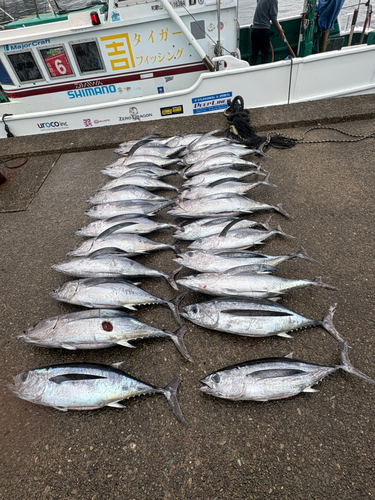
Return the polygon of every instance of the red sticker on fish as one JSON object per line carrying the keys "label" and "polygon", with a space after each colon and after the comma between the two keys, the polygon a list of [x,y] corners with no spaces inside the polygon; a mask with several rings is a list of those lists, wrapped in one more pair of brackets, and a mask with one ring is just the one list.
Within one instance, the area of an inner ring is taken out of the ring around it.
{"label": "red sticker on fish", "polygon": [[103,331],[104,330],[110,332],[113,330],[113,326],[112,323],[111,323],[107,321],[103,321],[102,324]]}

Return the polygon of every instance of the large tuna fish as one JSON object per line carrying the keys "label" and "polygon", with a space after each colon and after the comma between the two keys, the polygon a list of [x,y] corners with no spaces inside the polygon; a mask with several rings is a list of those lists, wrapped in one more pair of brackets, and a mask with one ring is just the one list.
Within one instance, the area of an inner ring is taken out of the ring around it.
{"label": "large tuna fish", "polygon": [[54,365],[23,372],[13,378],[13,384],[9,384],[8,388],[14,392],[19,398],[38,404],[55,408],[62,411],[73,410],[89,410],[101,408],[107,406],[118,408],[125,408],[119,401],[144,394],[162,393],[167,399],[175,415],[181,422],[185,421],[177,400],[177,390],[180,380],[177,376],[164,389],[150,385],[135,378],[114,366],[84,363],[69,364]]}
{"label": "large tuna fish", "polygon": [[50,294],[53,298],[57,300],[90,308],[110,308],[115,309],[123,307],[131,310],[135,310],[135,306],[158,304],[167,305],[169,306],[177,322],[181,325],[178,309],[178,303],[182,300],[186,293],[181,294],[171,301],[168,301],[152,295],[130,282],[125,280],[112,278],[85,278],[87,279],[75,280],[66,282]]}
{"label": "large tuna fish", "polygon": [[88,256],[92,253],[105,248],[116,248],[123,251],[129,256],[161,250],[170,249],[177,252],[176,246],[164,243],[159,243],[137,234],[108,234],[111,230],[113,233],[117,226],[113,226],[96,238],[91,238],[84,241],[67,254],[67,255],[76,257],[81,256]]}
{"label": "large tuna fish", "polygon": [[95,205],[86,212],[86,215],[92,218],[99,219],[106,219],[121,215],[136,216],[147,215],[151,216],[156,215],[159,211],[168,206],[173,204],[173,202],[169,200],[165,201],[137,200],[131,200],[127,201],[121,201]]}
{"label": "large tuna fish", "polygon": [[374,380],[354,368],[351,364],[348,357],[348,346],[347,342],[341,342],[341,364],[334,366],[324,366],[291,359],[287,357],[281,358],[268,358],[249,361],[225,368],[209,375],[201,380],[203,386],[198,389],[207,394],[221,398],[235,400],[267,401],[291,397],[303,392],[319,392],[313,386],[335,371],[341,369],[367,382],[375,384]]}
{"label": "large tuna fish", "polygon": [[141,339],[156,338],[170,338],[175,344],[182,356],[192,361],[183,340],[187,327],[181,327],[174,333],[156,328],[138,321],[133,317],[124,312],[110,309],[93,309],[52,317],[44,320],[26,330],[23,334],[16,338],[20,341],[41,347],[50,348],[64,348],[69,350],[86,349],[101,349],[119,345],[131,348],[135,347],[130,341]]}
{"label": "large tuna fish", "polygon": [[179,290],[174,280],[174,276],[181,270],[181,267],[175,270],[169,275],[155,269],[150,268],[126,257],[124,252],[109,248],[105,248],[85,257],[79,257],[60,263],[53,265],[52,268],[57,271],[68,275],[83,278],[106,277],[121,277],[131,279],[137,277],[143,277],[164,278],[175,290]]}
{"label": "large tuna fish", "polygon": [[320,326],[336,337],[336,332],[332,321],[336,305],[331,306],[323,320],[319,321],[302,316],[273,301],[264,299],[232,299],[219,298],[212,300],[193,304],[183,307],[183,311],[180,315],[192,322],[202,327],[218,331],[251,337],[261,337],[278,336],[292,338],[287,332],[309,327]]}
{"label": "large tuna fish", "polygon": [[176,207],[170,210],[168,214],[178,217],[187,218],[213,217],[234,216],[238,216],[245,213],[253,213],[259,211],[263,211],[274,210],[289,218],[291,217],[282,209],[281,205],[275,206],[254,201],[242,195],[237,195],[230,193],[223,193],[221,194],[209,196],[195,200],[187,200],[176,203]]}
{"label": "large tuna fish", "polygon": [[117,225],[112,234],[121,234],[125,233],[136,234],[147,234],[159,230],[172,228],[176,229],[176,226],[172,224],[157,222],[146,217],[137,217],[126,215],[119,215],[121,216],[111,217],[107,219],[101,219],[94,221],[77,231],[76,235],[84,237],[97,237],[103,234],[107,230]]}
{"label": "large tuna fish", "polygon": [[331,290],[337,290],[337,288],[323,283],[320,278],[316,278],[314,281],[301,279],[288,279],[262,273],[254,273],[251,267],[243,266],[244,267],[234,268],[224,273],[204,273],[189,276],[176,280],[177,283],[187,287],[192,290],[206,294],[219,296],[261,298],[266,298],[277,297],[295,289],[305,288],[310,286],[314,286],[324,288]]}
{"label": "large tuna fish", "polygon": [[322,265],[314,259],[308,256],[305,250],[301,247],[296,253],[278,256],[266,255],[256,252],[232,250],[215,252],[202,250],[192,250],[178,255],[174,261],[183,266],[200,272],[204,272],[221,273],[237,267],[258,264],[267,264],[272,266],[276,266],[285,261],[295,258],[300,258],[319,265]]}

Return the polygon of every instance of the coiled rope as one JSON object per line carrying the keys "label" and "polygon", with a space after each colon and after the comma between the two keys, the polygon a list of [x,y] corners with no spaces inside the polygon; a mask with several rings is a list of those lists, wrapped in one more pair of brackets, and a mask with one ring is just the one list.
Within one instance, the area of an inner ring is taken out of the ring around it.
{"label": "coiled rope", "polygon": [[[241,96],[237,96],[232,100],[227,100],[228,108],[224,111],[228,124],[226,132],[227,136],[235,141],[243,143],[252,148],[265,150],[269,147],[284,149],[291,148],[298,144],[307,144],[356,142],[375,137],[375,132],[363,135],[351,133],[332,126],[317,125],[309,128],[299,138],[278,134],[269,134],[265,136],[258,136],[250,123],[250,115],[249,110],[244,109],[244,100]],[[330,138],[310,140],[305,139],[306,135],[315,130],[331,130],[352,138],[350,139],[328,139]]]}

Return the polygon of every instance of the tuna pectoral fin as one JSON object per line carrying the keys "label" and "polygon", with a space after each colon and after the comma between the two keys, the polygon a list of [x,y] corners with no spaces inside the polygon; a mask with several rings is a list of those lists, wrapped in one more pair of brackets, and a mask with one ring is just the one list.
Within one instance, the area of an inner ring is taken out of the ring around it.
{"label": "tuna pectoral fin", "polygon": [[115,401],[115,402],[108,403],[106,406],[117,408],[121,408],[122,409],[126,407],[124,405],[119,403],[120,402]]}
{"label": "tuna pectoral fin", "polygon": [[302,390],[304,391],[301,392],[308,392],[312,393],[319,392],[319,390],[311,388],[312,387],[308,387]]}
{"label": "tuna pectoral fin", "polygon": [[176,377],[162,390],[170,405],[173,411],[176,416],[182,423],[186,423],[185,419],[179,405],[177,398],[177,389],[179,385],[180,381],[180,377]]}
{"label": "tuna pectoral fin", "polygon": [[120,340],[116,342],[116,344],[124,346],[130,348],[135,348],[135,346],[131,344],[127,341],[123,339],[124,340]]}
{"label": "tuna pectoral fin", "polygon": [[188,329],[186,326],[183,326],[180,328],[175,332],[174,333],[166,331],[167,335],[172,339],[176,346],[176,347],[182,356],[189,361],[193,361],[185,345],[184,340],[184,336]]}
{"label": "tuna pectoral fin", "polygon": [[341,343],[341,349],[342,347],[341,356],[341,364],[340,368],[349,373],[356,376],[362,380],[372,384],[375,384],[375,380],[372,379],[358,370],[354,368],[350,362],[348,355],[348,349],[349,347],[347,342],[346,341]]}
{"label": "tuna pectoral fin", "polygon": [[294,337],[284,332],[282,333],[278,333],[277,336],[285,338],[292,338]]}

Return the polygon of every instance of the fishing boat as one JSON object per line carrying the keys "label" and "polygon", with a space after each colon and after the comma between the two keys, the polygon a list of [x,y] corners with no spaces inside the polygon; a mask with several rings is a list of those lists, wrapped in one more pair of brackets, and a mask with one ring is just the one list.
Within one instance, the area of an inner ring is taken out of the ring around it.
{"label": "fishing boat", "polygon": [[369,1],[364,29],[356,29],[354,24],[342,32],[336,18],[329,29],[323,31],[318,27],[315,0],[305,0],[303,15],[279,20],[286,34],[283,40],[271,26],[272,62],[249,66],[251,49],[249,25],[240,27],[237,18],[237,0],[92,0],[84,9],[69,12],[54,8],[49,0],[50,12],[17,19],[9,19],[0,26],[0,138],[48,133],[187,116],[224,111],[235,96],[242,95],[246,108],[280,105],[327,98],[371,93],[375,92],[375,31],[370,29],[371,10]]}

